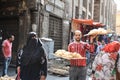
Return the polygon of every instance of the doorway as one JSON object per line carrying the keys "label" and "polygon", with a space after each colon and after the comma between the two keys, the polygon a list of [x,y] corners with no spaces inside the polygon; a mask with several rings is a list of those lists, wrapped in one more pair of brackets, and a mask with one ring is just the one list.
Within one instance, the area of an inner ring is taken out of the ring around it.
{"label": "doorway", "polygon": [[19,24],[18,23],[19,21],[17,17],[14,17],[10,18],[0,18],[0,61],[4,60],[3,59],[3,56],[1,48],[2,46],[1,47],[3,40],[5,40],[8,34],[13,34],[15,37],[15,41],[14,39],[13,45],[12,52],[13,50],[12,55],[12,62],[15,62],[16,60],[16,54],[18,46],[19,34]]}

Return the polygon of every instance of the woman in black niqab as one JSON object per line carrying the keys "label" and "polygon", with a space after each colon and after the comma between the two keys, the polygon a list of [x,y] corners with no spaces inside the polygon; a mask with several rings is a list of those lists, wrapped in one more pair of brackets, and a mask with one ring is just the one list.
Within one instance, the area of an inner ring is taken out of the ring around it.
{"label": "woman in black niqab", "polygon": [[42,75],[46,77],[47,75],[47,61],[45,52],[42,46],[41,41],[37,38],[36,38],[37,36],[35,32],[30,32],[29,36],[27,40],[27,42],[23,49],[23,54],[22,54],[20,62],[21,62],[20,67],[21,71],[20,78],[23,80],[40,80],[40,76]]}

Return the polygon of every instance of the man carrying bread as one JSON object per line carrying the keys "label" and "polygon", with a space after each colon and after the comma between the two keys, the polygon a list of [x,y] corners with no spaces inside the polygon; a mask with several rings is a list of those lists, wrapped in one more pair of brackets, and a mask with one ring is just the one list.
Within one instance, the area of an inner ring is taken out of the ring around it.
{"label": "man carrying bread", "polygon": [[[74,32],[74,41],[68,45],[68,51],[73,53],[76,52],[82,56],[82,57],[86,57],[86,50],[89,50],[91,54],[93,51],[94,53],[94,48],[93,39],[95,38],[95,34],[94,36],[90,36],[90,42],[89,40],[90,43],[89,44],[82,41],[81,40],[82,35],[81,31],[77,30]],[[86,59],[71,59],[70,62],[70,68],[69,72],[70,76],[69,75],[69,80],[86,80],[87,67],[86,66]]]}

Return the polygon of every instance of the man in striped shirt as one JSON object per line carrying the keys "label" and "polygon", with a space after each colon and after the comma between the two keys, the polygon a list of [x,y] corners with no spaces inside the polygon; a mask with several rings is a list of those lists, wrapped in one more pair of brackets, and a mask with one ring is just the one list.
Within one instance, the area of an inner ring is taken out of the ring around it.
{"label": "man in striped shirt", "polygon": [[[74,42],[70,43],[68,47],[68,51],[71,52],[76,52],[82,56],[82,57],[86,57],[86,50],[89,50],[91,54],[93,51],[94,53],[94,49],[93,40],[95,37],[96,36],[91,36],[90,39],[90,44],[88,44],[84,42],[83,42],[80,40],[82,35],[81,32],[82,31],[76,30],[74,33]],[[70,75],[69,80],[86,80],[86,75],[87,71],[86,64],[86,59],[71,59],[70,62]]]}

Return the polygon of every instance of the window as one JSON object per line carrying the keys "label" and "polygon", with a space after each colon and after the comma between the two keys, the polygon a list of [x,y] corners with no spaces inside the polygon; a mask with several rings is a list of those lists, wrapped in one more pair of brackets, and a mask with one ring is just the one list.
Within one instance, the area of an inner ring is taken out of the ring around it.
{"label": "window", "polygon": [[91,16],[89,14],[88,19],[91,19]]}
{"label": "window", "polygon": [[83,0],[83,6],[86,7],[87,7],[87,0]]}
{"label": "window", "polygon": [[82,18],[85,19],[85,13],[86,15],[85,11],[82,11]]}
{"label": "window", "polygon": [[92,1],[90,0],[89,5],[89,10],[91,14],[92,12]]}
{"label": "window", "polygon": [[76,6],[75,11],[75,18],[79,18],[79,10],[78,6]]}
{"label": "window", "polygon": [[104,3],[102,1],[101,11],[101,15],[103,15],[104,9]]}

